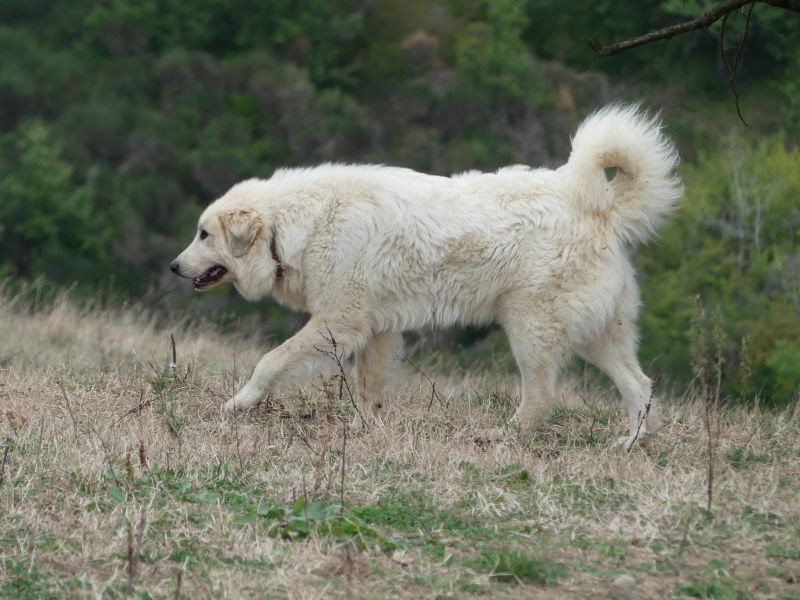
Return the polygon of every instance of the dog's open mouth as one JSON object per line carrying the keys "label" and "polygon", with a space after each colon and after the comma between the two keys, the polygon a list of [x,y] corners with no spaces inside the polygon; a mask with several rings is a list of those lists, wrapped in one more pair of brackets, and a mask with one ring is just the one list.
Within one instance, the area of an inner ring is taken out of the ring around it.
{"label": "dog's open mouth", "polygon": [[201,290],[207,288],[220,281],[227,272],[227,269],[219,265],[215,265],[209,269],[203,274],[201,276],[195,277],[192,280],[195,289]]}

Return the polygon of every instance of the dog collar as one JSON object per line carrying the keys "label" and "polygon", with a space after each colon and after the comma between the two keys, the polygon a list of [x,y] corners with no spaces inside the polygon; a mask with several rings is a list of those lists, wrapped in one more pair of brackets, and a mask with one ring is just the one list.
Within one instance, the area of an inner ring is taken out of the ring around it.
{"label": "dog collar", "polygon": [[282,279],[284,274],[284,269],[281,261],[279,257],[277,252],[276,241],[276,237],[274,231],[271,237],[270,246],[271,257],[277,264],[276,268],[275,277],[277,279]]}

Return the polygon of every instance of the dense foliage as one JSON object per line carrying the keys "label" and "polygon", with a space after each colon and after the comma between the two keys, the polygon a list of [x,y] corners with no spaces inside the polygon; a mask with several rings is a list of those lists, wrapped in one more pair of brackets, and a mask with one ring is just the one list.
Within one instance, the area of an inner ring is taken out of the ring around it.
{"label": "dense foliage", "polygon": [[[800,150],[787,150],[783,137],[769,137],[749,144],[737,136],[728,136],[715,150],[701,153],[696,165],[686,165],[684,172],[688,193],[679,216],[665,229],[657,242],[642,255],[646,309],[643,313],[644,358],[679,376],[681,365],[699,366],[719,353],[726,373],[727,390],[733,395],[759,394],[773,400],[791,398],[800,384]],[[726,339],[717,341],[714,327],[723,329]]]}
{"label": "dense foliage", "polygon": [[[164,267],[191,233],[198,210],[239,178],[269,175],[276,167],[330,161],[386,162],[438,173],[491,168],[513,162],[553,165],[566,159],[570,131],[589,110],[612,99],[638,100],[662,109],[685,157],[687,194],[683,210],[652,246],[640,251],[646,309],[643,314],[643,357],[675,382],[689,382],[695,370],[691,323],[699,298],[710,314],[717,306],[727,341],[724,354],[731,396],[758,393],[776,403],[789,400],[800,382],[800,253],[797,246],[800,157],[795,149],[800,131],[800,18],[762,4],[756,7],[738,80],[748,130],[737,120],[727,74],[719,58],[718,27],[607,59],[597,58],[583,42],[587,36],[611,42],[699,14],[705,3],[683,0],[653,2],[577,0],[568,9],[553,0],[385,0],[378,3],[332,0],[254,2],[250,0],[73,0],[15,0],[0,3],[0,276],[19,282],[41,276],[64,285],[77,281],[87,290],[115,276],[117,288],[133,298],[148,292],[173,306],[185,301]],[[728,22],[726,52],[733,58],[744,29],[744,16],[737,15]]]}

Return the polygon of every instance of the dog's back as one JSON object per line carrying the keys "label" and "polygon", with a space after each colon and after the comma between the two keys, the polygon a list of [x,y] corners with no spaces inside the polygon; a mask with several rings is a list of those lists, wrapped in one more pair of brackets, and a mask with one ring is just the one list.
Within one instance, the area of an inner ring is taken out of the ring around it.
{"label": "dog's back", "polygon": [[498,300],[507,292],[520,288],[559,296],[567,305],[592,285],[602,296],[618,296],[630,272],[624,245],[646,238],[681,196],[681,185],[673,173],[678,160],[673,144],[662,134],[659,122],[634,108],[613,106],[593,114],[581,125],[574,139],[570,160],[556,171],[518,166],[504,168],[495,173],[470,172],[447,178],[397,168],[367,165],[324,165],[310,170],[279,172],[275,178],[278,186],[291,182],[307,194],[309,189],[325,190],[328,218],[318,221],[316,239],[332,228],[347,233],[331,239],[331,264],[320,268],[332,282],[357,276],[374,310],[371,316],[376,329],[410,329],[428,325],[448,326],[457,323],[484,323],[497,319]]}

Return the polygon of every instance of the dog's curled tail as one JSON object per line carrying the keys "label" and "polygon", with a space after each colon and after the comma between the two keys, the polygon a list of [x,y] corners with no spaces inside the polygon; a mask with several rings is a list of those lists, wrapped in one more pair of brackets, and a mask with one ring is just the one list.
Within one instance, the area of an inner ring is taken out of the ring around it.
{"label": "dog's curled tail", "polygon": [[665,216],[676,207],[684,188],[675,172],[680,158],[673,143],[663,132],[659,117],[646,115],[638,106],[611,105],[592,114],[580,125],[572,141],[572,151],[566,166],[571,184],[577,186],[576,195],[581,208],[598,216],[626,241],[645,241],[657,228]]}

